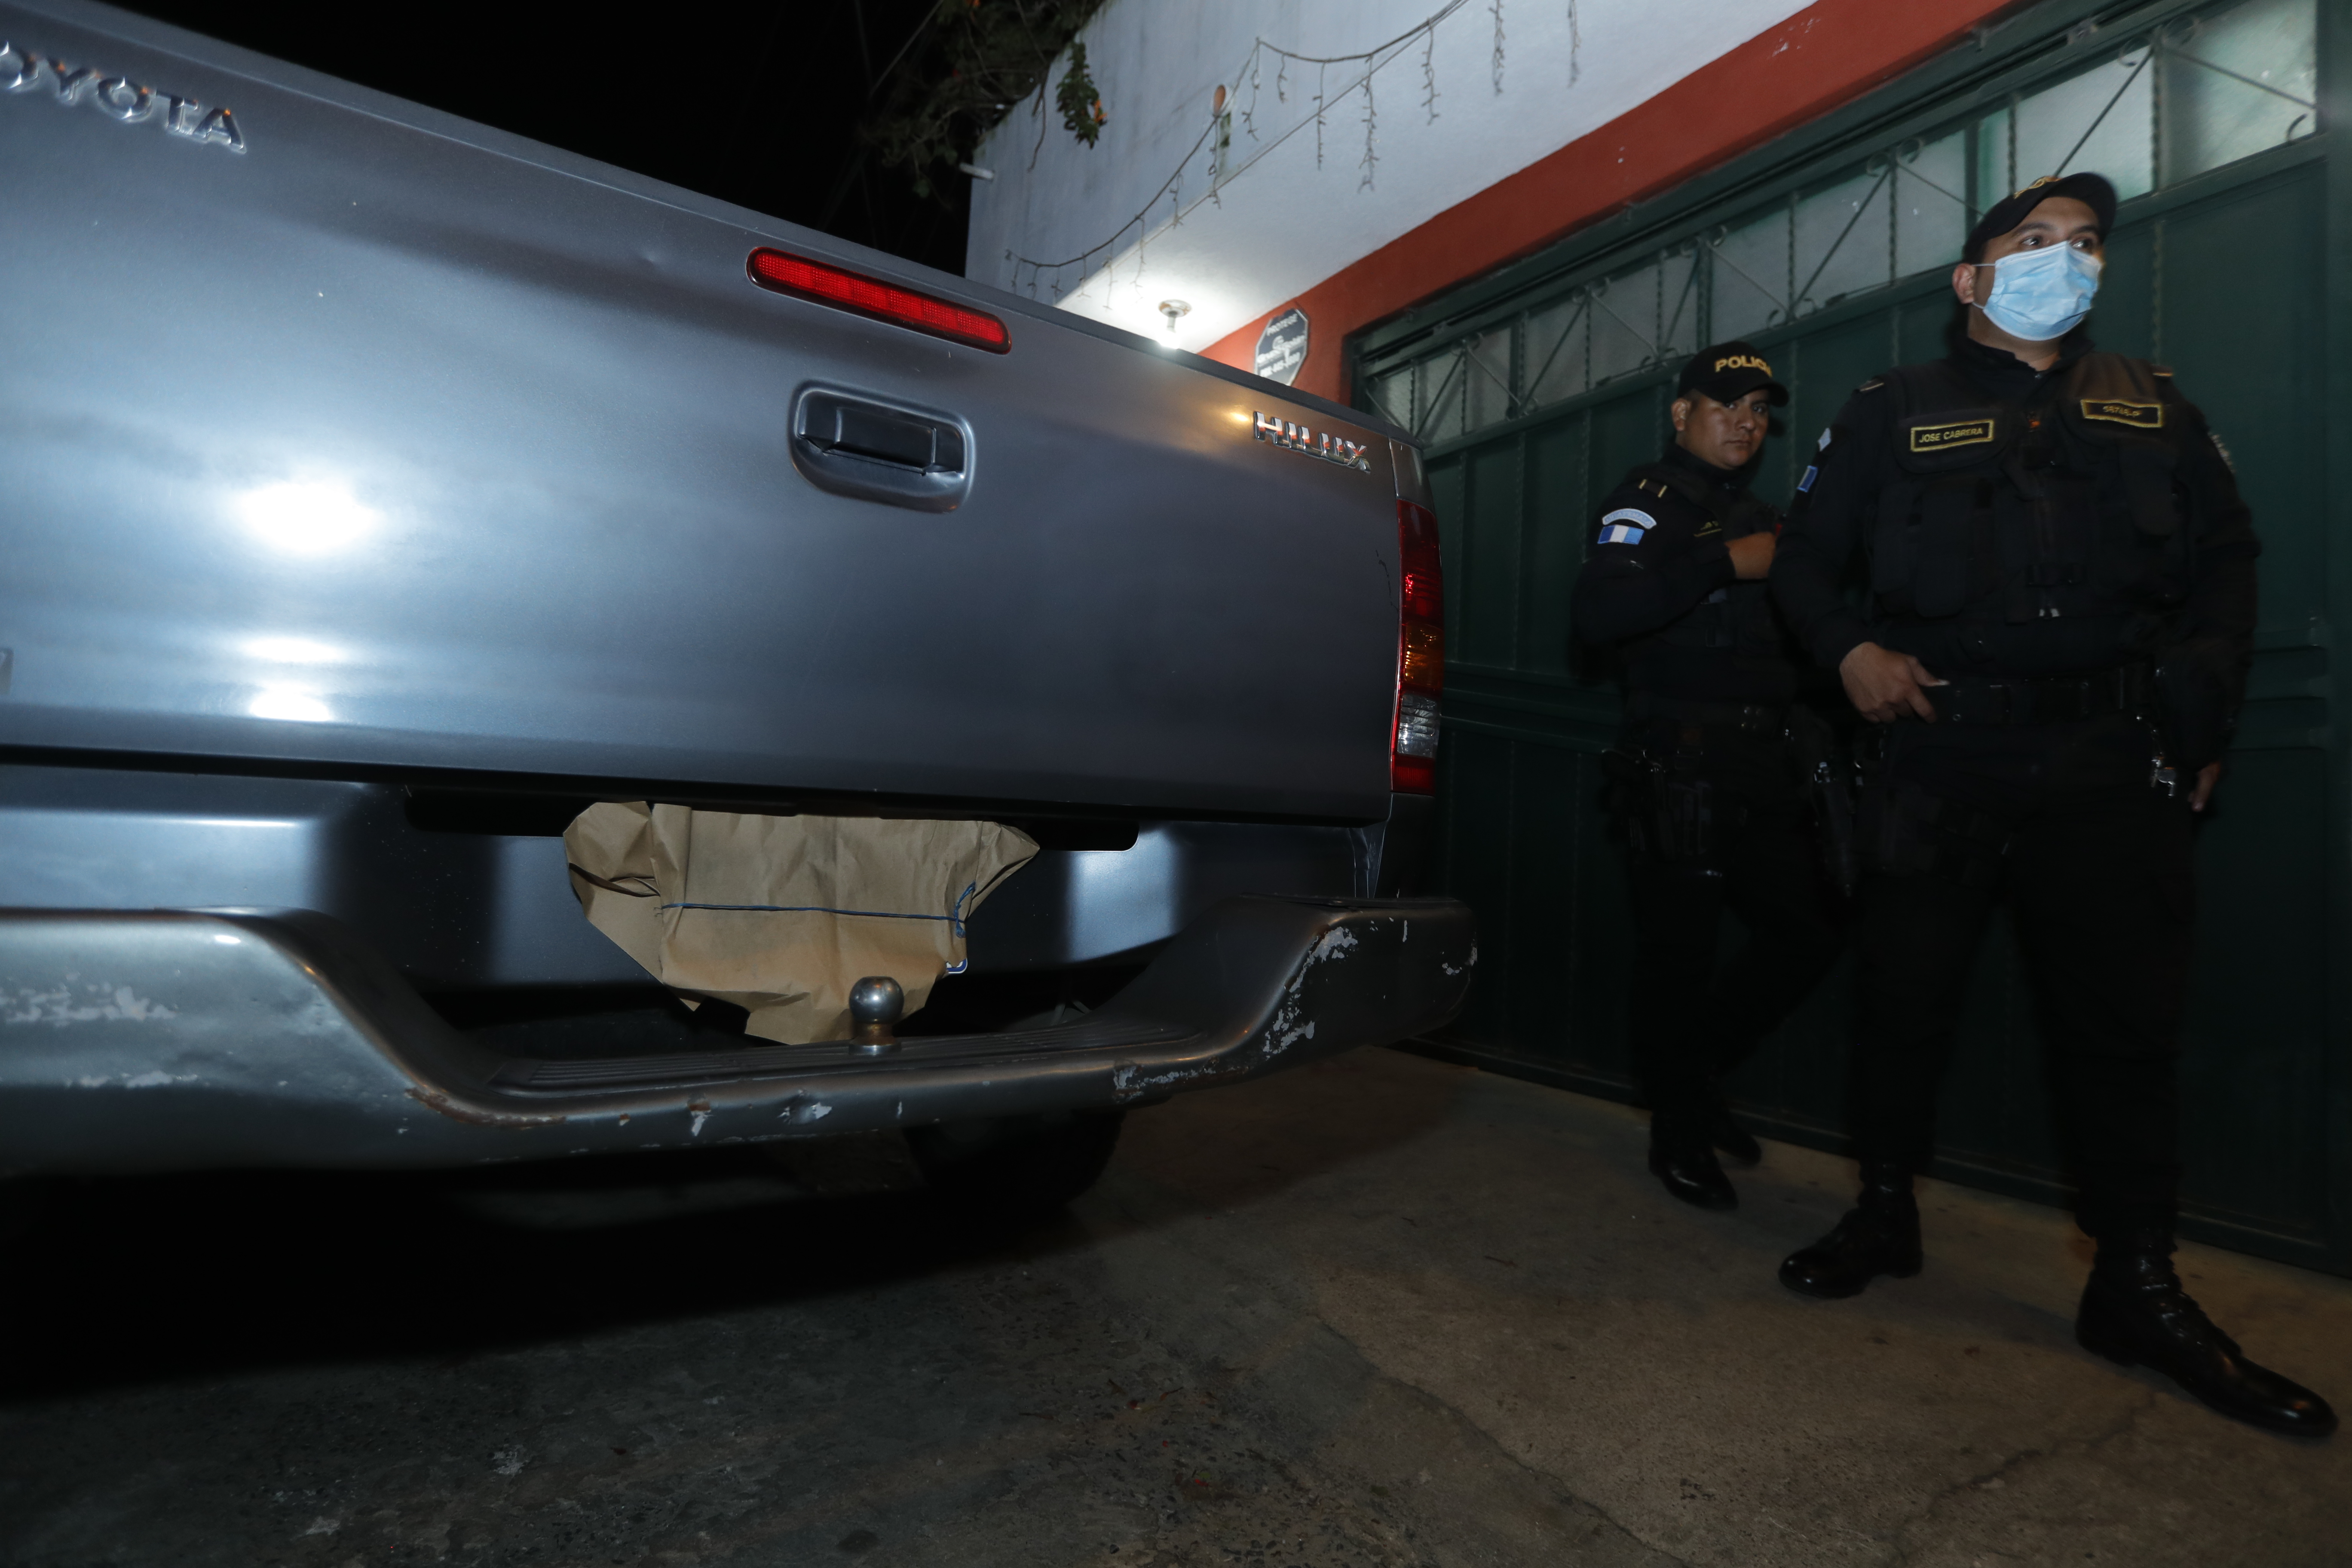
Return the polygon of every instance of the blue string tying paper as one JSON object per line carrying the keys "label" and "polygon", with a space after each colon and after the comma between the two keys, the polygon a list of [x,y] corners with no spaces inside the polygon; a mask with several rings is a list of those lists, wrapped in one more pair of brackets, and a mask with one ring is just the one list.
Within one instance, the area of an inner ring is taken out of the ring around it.
{"label": "blue string tying paper", "polygon": [[943,921],[950,923],[953,934],[961,939],[967,934],[962,912],[966,902],[976,890],[977,883],[968,883],[947,914],[930,914],[842,909],[816,906],[779,906],[708,903],[681,901],[662,904],[661,909],[685,909],[730,912],[818,912],[845,916],[933,921]]}

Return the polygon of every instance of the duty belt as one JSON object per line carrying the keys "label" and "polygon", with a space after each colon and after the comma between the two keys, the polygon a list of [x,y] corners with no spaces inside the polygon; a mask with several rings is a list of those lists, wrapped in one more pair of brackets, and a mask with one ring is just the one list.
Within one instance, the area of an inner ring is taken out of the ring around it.
{"label": "duty belt", "polygon": [[2137,710],[2144,703],[2151,675],[2147,664],[2135,663],[2089,674],[1992,679],[1964,679],[1922,689],[1943,721],[1974,726],[2052,723],[2084,720]]}
{"label": "duty belt", "polygon": [[1790,710],[1787,704],[1759,703],[1742,704],[1717,703],[1664,697],[1637,690],[1630,694],[1625,710],[1628,721],[1637,723],[1659,719],[1705,726],[1732,728],[1757,733],[1777,733],[1786,729]]}

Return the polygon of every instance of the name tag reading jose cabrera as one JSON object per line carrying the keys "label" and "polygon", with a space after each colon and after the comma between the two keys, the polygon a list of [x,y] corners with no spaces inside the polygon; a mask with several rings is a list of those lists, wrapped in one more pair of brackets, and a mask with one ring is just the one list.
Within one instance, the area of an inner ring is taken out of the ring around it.
{"label": "name tag reading jose cabrera", "polygon": [[1927,426],[1916,426],[1909,431],[1909,450],[1914,453],[1931,452],[1961,446],[1991,443],[1996,437],[1996,423],[1991,417]]}

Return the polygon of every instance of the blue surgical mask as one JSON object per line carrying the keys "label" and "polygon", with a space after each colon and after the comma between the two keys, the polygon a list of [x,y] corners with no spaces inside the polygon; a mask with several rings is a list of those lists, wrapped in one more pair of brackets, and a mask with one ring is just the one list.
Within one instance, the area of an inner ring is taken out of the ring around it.
{"label": "blue surgical mask", "polygon": [[2017,340],[2042,342],[2061,337],[2083,321],[2092,308],[2103,264],[2096,256],[2070,245],[2014,252],[1994,263],[1994,283],[1981,308],[1995,325]]}

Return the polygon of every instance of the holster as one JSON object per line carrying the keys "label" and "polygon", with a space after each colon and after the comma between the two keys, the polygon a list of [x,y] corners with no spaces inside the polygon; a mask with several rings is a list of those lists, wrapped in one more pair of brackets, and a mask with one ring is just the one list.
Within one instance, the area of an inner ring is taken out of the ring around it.
{"label": "holster", "polygon": [[2230,672],[2224,668],[2225,653],[2216,646],[2202,642],[2189,642],[2168,650],[2158,663],[2154,677],[2158,724],[2165,758],[2179,777],[2185,780],[2222,756],[2232,725]]}
{"label": "holster", "polygon": [[1622,740],[1602,753],[1604,789],[1602,802],[1618,837],[1632,853],[1669,866],[1699,869],[1709,869],[1717,846],[1717,820],[1718,806],[1715,786],[1705,775],[1668,768],[1664,760]]}
{"label": "holster", "polygon": [[1817,841],[1826,878],[1842,898],[1852,899],[1856,889],[1860,872],[1856,831],[1860,786],[1857,763],[1829,721],[1811,708],[1800,703],[1790,710],[1789,731],[1792,758],[1804,782],[1815,822]]}

